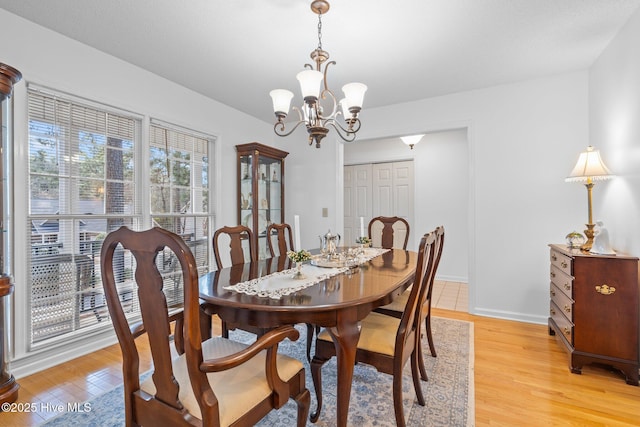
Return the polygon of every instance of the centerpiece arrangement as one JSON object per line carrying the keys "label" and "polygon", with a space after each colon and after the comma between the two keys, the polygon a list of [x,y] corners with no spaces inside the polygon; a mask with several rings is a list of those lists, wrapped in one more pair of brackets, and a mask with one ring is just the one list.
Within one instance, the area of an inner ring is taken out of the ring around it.
{"label": "centerpiece arrangement", "polygon": [[305,277],[301,270],[304,262],[311,260],[312,256],[311,253],[305,250],[301,250],[297,251],[287,251],[287,257],[296,263],[296,272],[293,276],[294,279],[304,279]]}
{"label": "centerpiece arrangement", "polygon": [[366,236],[363,236],[356,239],[356,243],[364,246],[367,247],[371,245],[371,240],[370,238]]}
{"label": "centerpiece arrangement", "polygon": [[359,246],[359,250],[358,248],[359,255],[363,255],[364,253],[364,249],[371,246],[371,242],[372,243],[370,238],[366,236],[361,236],[356,239],[356,242]]}

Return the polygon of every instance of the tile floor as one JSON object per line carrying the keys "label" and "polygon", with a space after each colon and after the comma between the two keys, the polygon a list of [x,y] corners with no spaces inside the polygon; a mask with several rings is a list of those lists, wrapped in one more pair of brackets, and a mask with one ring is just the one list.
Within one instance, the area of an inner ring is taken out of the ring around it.
{"label": "tile floor", "polygon": [[457,311],[468,312],[468,285],[465,283],[439,280],[435,280],[433,285],[432,302],[432,307]]}

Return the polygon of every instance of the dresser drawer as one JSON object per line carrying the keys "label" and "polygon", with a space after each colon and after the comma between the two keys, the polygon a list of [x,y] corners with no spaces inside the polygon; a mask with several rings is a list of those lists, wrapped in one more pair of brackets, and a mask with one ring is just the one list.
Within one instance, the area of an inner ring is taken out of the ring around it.
{"label": "dresser drawer", "polygon": [[559,288],[564,294],[573,299],[573,277],[565,274],[562,270],[556,266],[552,264],[550,268],[550,277],[551,283]]}
{"label": "dresser drawer", "polygon": [[571,299],[562,291],[556,286],[552,284],[550,289],[550,293],[551,301],[559,308],[562,313],[569,321],[573,322],[573,300]]}
{"label": "dresser drawer", "polygon": [[563,314],[561,309],[552,301],[550,304],[550,316],[559,328],[557,332],[562,334],[566,338],[570,345],[573,345],[573,323],[568,320]]}
{"label": "dresser drawer", "polygon": [[566,274],[572,276],[572,258],[565,255],[554,250],[551,250],[550,255],[551,265],[555,266]]}

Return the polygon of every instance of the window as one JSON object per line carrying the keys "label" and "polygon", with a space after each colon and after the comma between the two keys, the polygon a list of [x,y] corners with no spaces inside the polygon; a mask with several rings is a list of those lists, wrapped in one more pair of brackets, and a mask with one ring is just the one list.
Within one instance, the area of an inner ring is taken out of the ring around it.
{"label": "window", "polygon": [[[209,210],[209,151],[214,138],[196,132],[153,120],[150,126],[149,157],[150,207],[153,225],[167,229],[183,237],[194,255],[198,268],[198,273],[203,274],[209,270],[210,245],[209,228],[211,217]],[[175,300],[182,303],[182,285],[176,286]],[[170,260],[168,269],[174,269]]]}
{"label": "window", "polygon": [[[208,226],[212,218],[209,209],[209,151],[214,139],[157,122],[151,123],[148,143],[141,140],[142,117],[134,114],[29,85],[28,92],[29,154],[29,206],[28,221],[31,240],[29,263],[30,344],[32,348],[41,347],[70,337],[80,330],[111,328],[100,276],[100,253],[102,241],[107,234],[123,225],[133,229],[140,229],[150,224],[163,227],[183,236],[196,256],[200,272],[208,271],[209,261]],[[121,251],[115,261],[120,263],[118,282],[122,301],[131,301],[128,312],[133,318],[139,314],[132,278],[134,263],[127,251]],[[168,253],[158,259],[158,268],[165,279],[165,289],[169,307],[182,305],[182,284],[175,280],[177,266]],[[144,147],[148,147],[149,168],[140,167]],[[150,206],[150,212],[143,212],[142,206]]]}

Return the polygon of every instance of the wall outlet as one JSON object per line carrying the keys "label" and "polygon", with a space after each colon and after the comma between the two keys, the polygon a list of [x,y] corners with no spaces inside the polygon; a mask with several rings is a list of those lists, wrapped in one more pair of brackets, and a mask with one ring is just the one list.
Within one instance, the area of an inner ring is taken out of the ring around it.
{"label": "wall outlet", "polygon": [[328,217],[328,208],[322,208],[322,217]]}

